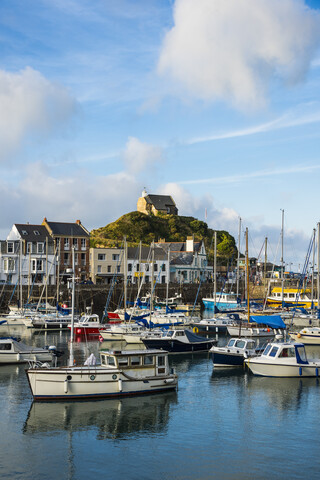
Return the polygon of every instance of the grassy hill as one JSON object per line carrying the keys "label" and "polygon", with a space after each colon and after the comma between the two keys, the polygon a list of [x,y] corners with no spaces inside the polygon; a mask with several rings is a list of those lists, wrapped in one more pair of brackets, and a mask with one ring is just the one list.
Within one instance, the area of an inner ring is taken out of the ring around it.
{"label": "grassy hill", "polygon": [[[148,216],[140,212],[135,211],[121,216],[118,220],[98,229],[92,230],[91,235],[91,247],[113,247],[120,246],[125,235],[129,246],[137,246],[141,240],[143,245],[149,246],[153,240],[157,241],[164,238],[166,242],[175,242],[186,241],[187,236],[194,235],[195,241],[204,240],[209,260],[213,258],[214,245],[213,241],[214,237],[214,230],[210,229],[206,223],[193,217],[159,214],[156,216],[152,215]],[[232,255],[236,256],[235,238],[225,231],[217,231],[217,255],[223,259],[229,259]]]}

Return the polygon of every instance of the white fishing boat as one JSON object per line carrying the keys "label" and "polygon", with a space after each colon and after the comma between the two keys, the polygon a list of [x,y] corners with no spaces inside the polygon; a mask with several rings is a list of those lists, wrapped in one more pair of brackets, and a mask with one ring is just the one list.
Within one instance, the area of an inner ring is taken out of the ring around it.
{"label": "white fishing boat", "polygon": [[37,362],[47,362],[52,360],[54,355],[55,347],[44,348],[40,348],[27,345],[17,340],[17,338],[11,337],[4,337],[0,339],[0,364],[25,363],[32,361]]}
{"label": "white fishing boat", "polygon": [[169,367],[167,352],[156,350],[149,351],[145,350],[133,350],[129,351],[113,350],[100,350],[100,365],[92,353],[83,365],[75,365],[73,352],[74,330],[74,300],[75,284],[74,251],[73,247],[72,254],[73,261],[72,276],[72,317],[70,341],[70,351],[69,366],[57,367],[36,364],[26,371],[34,400],[68,400],[92,398],[98,398],[142,394],[158,392],[176,388],[177,384],[177,375]]}
{"label": "white fishing boat", "polygon": [[282,319],[280,315],[254,315],[249,317],[251,321],[244,324],[239,324],[232,326],[228,326],[227,328],[229,335],[237,337],[242,336],[246,337],[269,338],[273,337],[276,335],[280,335],[282,336],[286,326]]}
{"label": "white fishing boat", "polygon": [[122,324],[114,325],[110,325],[108,329],[101,329],[99,332],[101,337],[103,341],[116,340],[124,340],[125,335],[131,336],[130,335],[140,336],[146,330],[145,327],[137,325],[136,323],[124,323]]}
{"label": "white fishing boat", "polygon": [[300,343],[280,342],[273,342],[267,345],[261,356],[252,357],[245,360],[245,363],[249,368],[253,374],[262,376],[277,377],[318,377],[320,373],[320,359],[312,361],[308,361],[304,344]]}
{"label": "white fishing boat", "polygon": [[320,328],[318,327],[307,327],[305,328],[304,328],[298,332],[289,332],[290,337],[292,340],[300,342],[306,345],[320,345]]}
{"label": "white fishing boat", "polygon": [[85,365],[65,367],[36,367],[26,370],[34,400],[69,400],[89,398],[104,398],[129,395],[146,394],[174,389],[177,385],[177,375],[170,369],[168,361],[168,353],[160,350],[101,350],[100,354],[101,364],[97,365],[92,354]]}

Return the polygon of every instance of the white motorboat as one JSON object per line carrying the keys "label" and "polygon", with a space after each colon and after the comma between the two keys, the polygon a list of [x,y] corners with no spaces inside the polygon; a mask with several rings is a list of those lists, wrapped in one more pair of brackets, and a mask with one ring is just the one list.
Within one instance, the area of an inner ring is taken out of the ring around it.
{"label": "white motorboat", "polygon": [[135,323],[124,323],[122,324],[118,324],[110,325],[108,329],[102,329],[99,331],[100,335],[104,341],[111,340],[124,340],[124,336],[129,335],[127,336],[133,335],[138,336],[142,335],[142,333],[146,331],[145,327],[138,325]]}
{"label": "white motorboat", "polygon": [[[221,317],[223,318],[213,318],[203,319],[199,322],[194,323],[193,329],[194,333],[203,332],[227,333],[227,328],[228,326],[232,326],[236,325],[234,319],[226,317]],[[238,326],[238,330],[239,332],[239,328]]]}
{"label": "white motorboat", "polygon": [[280,315],[252,315],[249,322],[227,327],[229,335],[237,337],[239,336],[261,338],[271,338],[275,336],[282,336],[286,326],[282,319]]}
{"label": "white motorboat", "polygon": [[197,335],[192,331],[188,329],[182,329],[180,330],[168,330],[164,332],[159,336],[159,334],[140,337],[142,341],[147,348],[157,348],[165,350],[171,353],[182,353],[205,352],[209,351],[211,347],[217,343],[217,339],[208,339]]}
{"label": "white motorboat", "polygon": [[318,327],[307,327],[305,328],[304,328],[298,332],[289,332],[290,337],[294,340],[302,343],[306,345],[320,345],[320,328]]}
{"label": "white motorboat", "polygon": [[41,348],[29,346],[17,340],[17,338],[11,337],[4,337],[0,339],[0,364],[22,363],[26,363],[31,361],[36,362],[47,362],[52,360],[54,355],[55,347]]}
{"label": "white motorboat", "polygon": [[212,360],[215,367],[244,367],[244,359],[258,355],[259,349],[256,344],[256,341],[251,338],[231,338],[226,346],[222,347],[217,346],[213,346],[209,351],[212,355]]}
{"label": "white motorboat", "polygon": [[304,344],[300,343],[280,342],[272,342],[267,345],[261,356],[252,357],[245,360],[245,363],[249,368],[253,374],[262,376],[277,377],[318,377],[320,372],[320,359],[312,361],[308,361]]}
{"label": "white motorboat", "polygon": [[97,366],[94,355],[90,356],[85,365],[65,367],[56,367],[48,368],[44,366],[29,368],[27,374],[34,400],[69,400],[91,398],[104,398],[129,395],[146,394],[174,389],[177,385],[177,375],[169,368],[168,353],[162,350],[100,350],[101,364]]}

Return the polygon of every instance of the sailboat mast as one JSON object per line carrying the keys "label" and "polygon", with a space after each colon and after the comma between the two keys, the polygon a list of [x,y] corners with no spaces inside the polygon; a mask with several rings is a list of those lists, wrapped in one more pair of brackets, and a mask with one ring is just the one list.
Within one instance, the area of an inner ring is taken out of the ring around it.
{"label": "sailboat mast", "polygon": [[215,311],[216,303],[217,283],[217,233],[215,230],[214,235],[214,309]]}
{"label": "sailboat mast", "polygon": [[169,291],[170,273],[170,247],[169,245],[168,252],[168,266],[167,277],[166,294],[166,312],[168,308],[168,301]]}
{"label": "sailboat mast", "polygon": [[247,287],[247,303],[248,319],[248,323],[250,323],[250,307],[249,288],[249,266],[248,247],[248,226],[246,229],[246,269]]}
{"label": "sailboat mast", "polygon": [[284,245],[284,209],[281,210],[282,214],[282,218],[281,237],[281,278],[282,304],[282,309],[284,305],[284,261],[283,257]]}
{"label": "sailboat mast", "polygon": [[319,313],[319,309],[320,291],[320,279],[319,274],[320,256],[320,223],[318,223],[317,226],[317,310]]}
{"label": "sailboat mast", "polygon": [[312,270],[311,289],[311,313],[313,313],[314,309],[314,276],[315,258],[315,245],[316,229],[313,229],[313,255]]}
{"label": "sailboat mast", "polygon": [[124,238],[124,317],[126,321],[126,315],[127,297],[127,255],[127,246],[126,235]]}
{"label": "sailboat mast", "polygon": [[241,217],[239,217],[239,223],[238,242],[238,249],[237,262],[237,266],[236,291],[236,295],[238,299],[239,293],[239,281],[240,277],[239,273],[240,257],[240,248],[241,230]]}
{"label": "sailboat mast", "polygon": [[73,244],[72,249],[72,278],[71,289],[72,293],[71,314],[71,323],[70,344],[70,351],[69,362],[69,366],[73,366],[74,362],[73,344],[74,338],[74,320],[75,298],[75,248]]}

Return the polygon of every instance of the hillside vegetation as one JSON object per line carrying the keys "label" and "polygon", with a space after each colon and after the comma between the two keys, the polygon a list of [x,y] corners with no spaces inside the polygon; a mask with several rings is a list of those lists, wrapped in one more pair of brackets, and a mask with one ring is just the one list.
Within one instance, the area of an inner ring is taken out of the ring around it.
{"label": "hillside vegetation", "polygon": [[[193,217],[159,214],[156,216],[152,215],[148,216],[140,212],[135,211],[121,216],[118,220],[98,229],[92,230],[91,235],[91,247],[120,247],[125,235],[129,246],[137,246],[141,240],[143,245],[149,246],[152,241],[159,241],[161,238],[167,242],[180,242],[185,241],[188,236],[194,235],[195,241],[204,240],[208,256],[212,260],[214,249],[214,230],[210,229],[206,223]],[[227,259],[236,255],[236,247],[234,237],[230,235],[227,231],[217,231],[217,256]]]}

